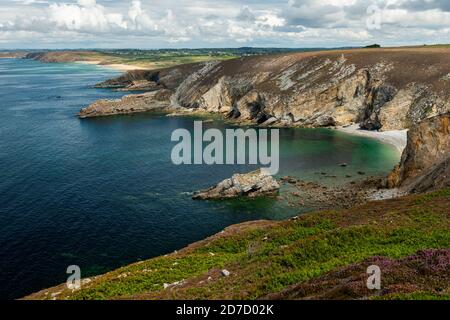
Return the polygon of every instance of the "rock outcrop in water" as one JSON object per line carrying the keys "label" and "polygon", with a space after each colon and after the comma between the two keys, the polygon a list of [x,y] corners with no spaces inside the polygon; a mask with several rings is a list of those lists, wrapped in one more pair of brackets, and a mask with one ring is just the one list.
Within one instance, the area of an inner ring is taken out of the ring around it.
{"label": "rock outcrop in water", "polygon": [[161,90],[135,95],[127,95],[121,99],[109,100],[100,100],[81,110],[79,114],[79,118],[85,118],[114,115],[138,113],[152,111],[159,111],[166,110],[170,105],[170,92],[167,90]]}
{"label": "rock outcrop in water", "polygon": [[268,173],[263,169],[259,169],[259,170],[245,174],[235,174],[232,178],[224,180],[215,186],[209,189],[197,192],[192,198],[198,200],[223,199],[235,198],[244,196],[252,198],[262,196],[273,195],[277,193],[280,187],[277,181]]}
{"label": "rock outcrop in water", "polygon": [[403,153],[400,165],[395,168],[388,178],[388,186],[392,188],[395,187],[401,187],[411,192],[421,192],[438,189],[450,186],[450,113],[425,120],[410,130],[408,134],[408,141],[407,146]]}
{"label": "rock outcrop in water", "polygon": [[184,79],[189,77],[191,73],[201,69],[202,64],[186,64],[177,67],[154,71],[136,70],[128,72],[118,78],[112,79],[96,85],[97,88],[110,88],[121,91],[148,91],[147,93],[141,94],[130,94],[118,100],[100,100],[81,110],[79,114],[80,118],[105,116],[153,111],[169,110],[174,111],[177,104],[173,97],[177,87],[180,86]]}
{"label": "rock outcrop in water", "polygon": [[425,119],[450,111],[450,50],[445,49],[411,48],[402,49],[372,49],[306,53],[295,53],[276,55],[247,57],[233,60],[185,65],[161,70],[133,72],[98,85],[102,87],[126,88],[132,86],[133,81],[142,80],[153,82],[152,90],[166,89],[171,91],[171,103],[173,107],[181,107],[206,112],[220,113],[235,121],[256,124],[313,127],[344,125],[359,123],[362,128],[372,130],[389,130],[409,128]]}

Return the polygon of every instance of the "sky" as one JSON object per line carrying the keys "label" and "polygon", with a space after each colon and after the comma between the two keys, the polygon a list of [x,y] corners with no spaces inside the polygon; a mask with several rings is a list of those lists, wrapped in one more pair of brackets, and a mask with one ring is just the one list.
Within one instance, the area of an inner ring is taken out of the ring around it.
{"label": "sky", "polygon": [[60,1],[38,0],[0,0],[0,49],[45,48],[54,49],[77,48],[204,48],[253,46],[258,47],[286,47],[301,48],[359,46],[377,43],[386,46],[450,43],[450,0],[250,0],[72,0]]}

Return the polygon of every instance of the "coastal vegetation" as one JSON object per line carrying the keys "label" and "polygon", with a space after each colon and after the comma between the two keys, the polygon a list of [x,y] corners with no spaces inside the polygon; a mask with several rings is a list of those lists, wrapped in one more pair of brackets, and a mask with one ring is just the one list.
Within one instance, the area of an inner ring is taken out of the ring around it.
{"label": "coastal vegetation", "polygon": [[[72,292],[63,285],[31,295],[27,299],[213,299],[307,298],[348,299],[362,298],[381,299],[444,299],[449,297],[450,269],[450,236],[449,213],[450,189],[446,188],[436,192],[365,204],[351,209],[310,213],[282,222],[256,221],[229,227],[223,232],[172,254],[136,263],[100,276],[85,280],[81,290]],[[375,261],[382,261],[391,268],[383,279],[381,290],[369,291],[365,285],[367,275],[364,270]],[[343,271],[352,282],[338,285]]]}

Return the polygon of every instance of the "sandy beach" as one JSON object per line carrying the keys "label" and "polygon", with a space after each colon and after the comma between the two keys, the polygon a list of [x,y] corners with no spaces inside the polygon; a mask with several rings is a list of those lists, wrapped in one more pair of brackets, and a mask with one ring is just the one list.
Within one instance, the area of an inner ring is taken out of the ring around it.
{"label": "sandy beach", "polygon": [[107,65],[98,64],[101,66],[113,68],[120,71],[140,70],[147,70],[148,68],[140,66],[131,65],[123,64],[105,64]]}
{"label": "sandy beach", "polygon": [[385,143],[389,144],[393,146],[397,149],[399,153],[402,153],[405,148],[407,144],[407,134],[408,130],[398,130],[381,132],[375,131],[361,130],[358,124],[346,127],[338,127],[337,129],[342,132],[371,138],[376,139]]}
{"label": "sandy beach", "polygon": [[144,70],[149,69],[141,66],[130,65],[126,64],[103,64],[103,61],[78,61],[75,63],[85,64],[96,65],[109,68],[113,68],[113,69],[125,72],[127,71],[134,70]]}

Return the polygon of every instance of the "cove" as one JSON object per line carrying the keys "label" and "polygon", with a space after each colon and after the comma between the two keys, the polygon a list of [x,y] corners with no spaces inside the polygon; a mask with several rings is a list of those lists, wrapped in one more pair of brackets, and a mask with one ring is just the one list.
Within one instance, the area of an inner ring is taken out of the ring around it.
{"label": "cove", "polygon": [[[182,127],[193,134],[195,117],[172,118],[161,114],[148,114],[80,120],[75,116],[81,108],[98,99],[121,97],[123,93],[91,88],[94,84],[117,75],[115,71],[94,66],[78,64],[43,64],[35,61],[8,59],[0,60],[0,94],[1,100],[0,135],[0,259],[2,266],[0,277],[0,298],[18,298],[41,289],[65,282],[67,278],[66,270],[69,265],[79,265],[83,277],[99,274],[130,263],[168,253],[218,232],[230,225],[246,221],[262,219],[285,219],[310,209],[289,207],[286,202],[268,199],[201,202],[191,200],[192,192],[206,188],[236,173],[258,169],[256,165],[209,166],[205,165],[175,166],[170,159],[172,147],[171,132]],[[399,160],[399,154],[391,147],[367,138],[352,136],[330,129],[280,129],[280,166],[279,177],[289,175],[326,184],[338,184],[348,182],[353,178],[345,178],[348,171],[364,171],[368,175],[386,175]],[[235,127],[217,120],[204,123],[205,129],[215,128],[222,131]],[[332,180],[315,173],[325,172],[338,178]],[[348,168],[339,167],[340,163],[348,163]]]}
{"label": "cove", "polygon": [[205,164],[212,165],[258,164],[269,171],[271,175],[277,174],[279,169],[279,129],[270,129],[270,150],[268,149],[269,141],[268,129],[258,129],[250,128],[246,130],[240,129],[226,129],[225,135],[219,129],[215,128],[209,129],[203,133],[203,121],[194,121],[194,137],[187,129],[177,129],[171,134],[171,142],[178,142],[172,150],[171,155],[172,163],[179,165]]}

